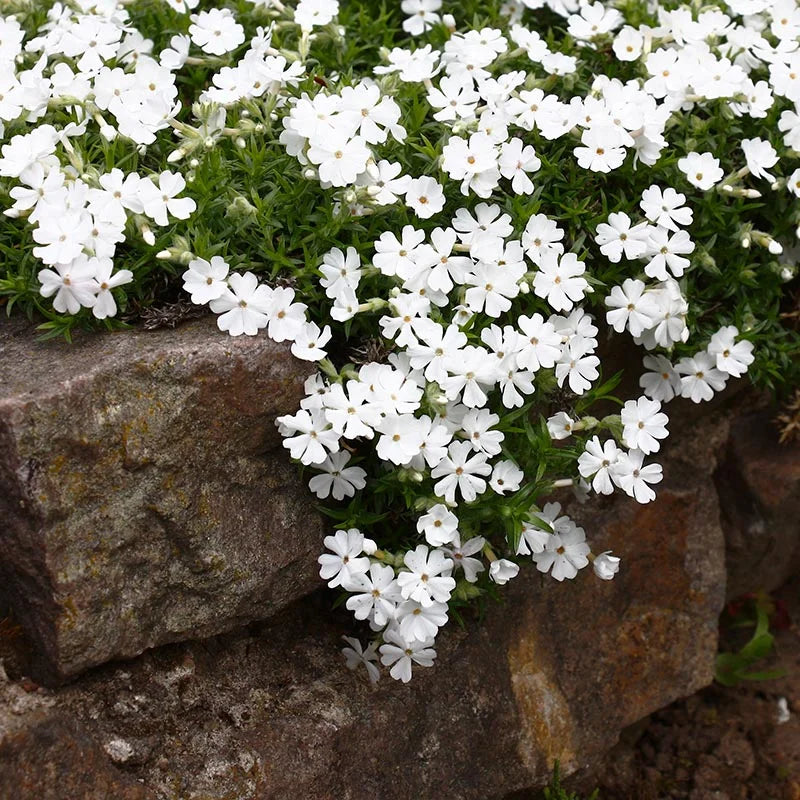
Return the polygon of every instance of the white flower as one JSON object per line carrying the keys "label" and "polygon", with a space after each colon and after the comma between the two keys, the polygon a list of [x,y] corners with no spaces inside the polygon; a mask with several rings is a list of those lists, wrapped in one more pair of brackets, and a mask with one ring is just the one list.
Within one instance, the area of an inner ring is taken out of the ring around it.
{"label": "white flower", "polygon": [[397,630],[388,630],[384,635],[385,643],[380,647],[381,663],[385,666],[391,666],[390,676],[405,683],[410,681],[412,674],[412,662],[418,665],[427,667],[432,666],[437,652],[432,648],[433,639],[422,641],[415,640],[410,642],[404,639]]}
{"label": "white flower", "polygon": [[182,174],[165,171],[159,175],[157,185],[149,178],[143,178],[138,187],[138,193],[142,202],[144,213],[158,225],[165,226],[169,224],[167,212],[177,219],[188,219],[197,207],[194,200],[190,198],[178,198],[177,196],[186,187],[186,182]]}
{"label": "white flower", "polygon": [[95,318],[102,319],[115,316],[117,311],[116,303],[111,290],[115,288],[133,281],[133,274],[130,270],[122,269],[112,274],[113,266],[111,258],[98,259],[95,274],[95,279],[97,286],[97,293],[95,302],[91,309]]}
{"label": "white flower", "polygon": [[358,286],[362,273],[360,257],[354,247],[348,247],[345,255],[340,248],[334,247],[323,256],[323,262],[320,267],[323,277],[320,283],[326,290],[326,295],[331,298],[335,298],[341,288],[346,287],[354,289]]}
{"label": "white flower", "polygon": [[431,546],[438,547],[454,542],[458,537],[458,518],[445,505],[438,503],[431,507],[427,513],[418,519],[416,527],[418,532],[423,533],[427,541]]}
{"label": "white flower", "polygon": [[327,26],[338,13],[339,9],[339,4],[338,0],[299,0],[294,12],[294,21],[299,25],[303,31],[310,31],[315,27]]}
{"label": "white flower", "polygon": [[662,281],[668,280],[671,276],[670,272],[676,277],[681,277],[690,264],[689,259],[682,256],[693,252],[695,247],[687,232],[681,230],[671,235],[665,228],[655,228],[650,231],[647,243],[648,253],[653,256],[645,268],[646,275]]}
{"label": "white flower", "polygon": [[435,179],[428,177],[411,179],[405,197],[405,202],[416,214],[420,219],[427,219],[440,212],[444,206],[445,200],[442,187]]}
{"label": "white flower", "polygon": [[716,366],[718,370],[734,377],[739,377],[747,372],[748,367],[754,360],[752,343],[748,341],[734,342],[740,331],[734,326],[724,326],[712,337],[707,349],[710,356],[714,357],[716,361]]}
{"label": "white flower", "polygon": [[485,571],[485,567],[480,560],[471,556],[481,552],[485,544],[485,539],[479,536],[471,538],[462,545],[460,542],[460,538],[457,534],[452,544],[448,547],[443,548],[446,555],[452,559],[455,569],[461,568],[464,572],[464,577],[468,582],[473,583],[477,581],[479,573]]}
{"label": "white flower", "polygon": [[561,357],[555,366],[556,376],[559,387],[563,387],[564,381],[568,379],[570,390],[577,394],[582,394],[591,387],[591,382],[599,377],[598,367],[600,363],[599,358],[591,354],[587,354],[583,348],[577,344],[570,343],[564,349]]}
{"label": "white flower", "polygon": [[715,391],[721,391],[725,386],[727,375],[716,367],[716,359],[705,352],[699,352],[692,358],[682,358],[675,367],[676,371],[683,376],[681,380],[681,397],[689,398],[696,403],[711,400]]}
{"label": "white flower", "polygon": [[[465,277],[466,284],[472,286],[467,290],[465,298],[468,306],[473,312],[480,312],[484,310],[487,315],[497,317],[511,308],[511,299],[516,297],[519,293],[519,283],[526,271],[524,264],[520,261],[512,264],[489,264],[482,262],[476,265],[470,273]],[[520,256],[522,251],[520,246]]]}
{"label": "white flower", "polygon": [[766,171],[778,162],[778,155],[769,141],[758,138],[752,139],[742,139],[741,146],[746,159],[747,167],[752,175],[757,178],[763,178],[774,182],[774,176]]}
{"label": "white flower", "polygon": [[361,436],[371,439],[374,435],[373,431],[381,421],[380,411],[367,401],[368,388],[364,384],[354,380],[349,380],[345,387],[340,384],[335,384],[326,392],[323,403],[326,417],[336,432],[348,439],[354,439]]}
{"label": "white flower", "polygon": [[220,330],[227,331],[235,337],[242,334],[254,335],[268,324],[268,314],[272,297],[272,291],[269,287],[259,284],[257,277],[252,272],[247,272],[243,275],[234,272],[228,279],[228,285],[220,296],[210,302],[210,309],[219,315],[217,323]]}
{"label": "white flower", "polygon": [[582,300],[589,285],[586,279],[582,277],[585,271],[585,265],[572,253],[567,253],[559,257],[554,254],[550,254],[542,259],[533,281],[533,288],[536,295],[546,300],[555,311],[568,311],[572,308],[573,304]]}
{"label": "white flower", "polygon": [[380,458],[398,465],[408,464],[413,458],[419,454],[424,436],[424,423],[412,414],[386,416],[376,427],[381,433],[376,450]]}
{"label": "white flower", "polygon": [[371,153],[364,140],[359,136],[349,137],[348,132],[335,129],[323,136],[315,137],[312,141],[307,153],[309,161],[318,166],[320,179],[336,187],[342,187],[354,183],[359,175],[364,172]]}
{"label": "white flower", "polygon": [[383,275],[390,277],[396,275],[405,280],[409,279],[416,271],[415,259],[419,253],[419,247],[425,239],[425,233],[408,224],[402,228],[400,240],[393,232],[385,231],[374,244],[376,253],[373,259],[373,264],[380,270]]}
{"label": "white flower", "polygon": [[488,397],[485,391],[492,387],[497,379],[497,368],[496,359],[483,348],[468,346],[458,353],[447,357],[444,362],[445,367],[451,375],[442,381],[442,387],[449,400],[455,400],[460,398],[465,405],[471,408],[480,407],[486,404]]}
{"label": "white flower", "polygon": [[578,459],[578,468],[580,475],[586,478],[592,477],[592,489],[601,494],[609,494],[613,493],[612,471],[618,460],[620,452],[613,439],[608,439],[602,444],[597,436],[593,436],[586,444],[585,450]]}
{"label": "white flower", "polygon": [[294,356],[303,360],[316,361],[325,358],[327,354],[323,348],[332,337],[331,330],[327,324],[321,331],[316,323],[311,322],[302,324],[291,347],[291,351]]}
{"label": "white flower", "polygon": [[375,684],[379,680],[380,674],[379,670],[375,663],[378,659],[376,650],[377,648],[377,642],[373,642],[368,645],[366,649],[362,649],[361,643],[355,638],[343,636],[344,641],[350,646],[344,647],[341,651],[345,657],[347,669],[354,670],[363,665],[366,669],[371,683]]}
{"label": "white flower", "polygon": [[54,295],[53,306],[58,313],[77,314],[82,307],[92,307],[96,301],[97,284],[95,279],[96,271],[96,265],[94,261],[84,257],[66,264],[56,264],[53,269],[46,269],[39,272],[37,277],[41,284],[40,293],[43,297],[50,297]]}
{"label": "white flower", "polygon": [[496,559],[490,563],[489,575],[491,580],[498,585],[503,585],[518,575],[519,571],[519,565],[506,559]]}
{"label": "white flower", "polygon": [[687,177],[690,183],[702,190],[708,190],[722,179],[724,172],[721,168],[719,159],[709,152],[701,153],[692,152],[678,160],[678,167]]}
{"label": "white flower", "polygon": [[620,558],[615,556],[611,555],[611,551],[606,551],[596,556],[593,562],[593,569],[596,576],[603,580],[612,580],[619,570],[619,566]]}
{"label": "white flower", "polygon": [[324,546],[333,552],[320,555],[318,559],[320,566],[320,577],[328,582],[328,587],[333,588],[343,586],[353,580],[355,576],[364,575],[370,567],[369,557],[360,555],[364,552],[365,538],[358,529],[353,528],[346,531],[342,530],[336,531],[334,535],[324,537]]}
{"label": "white flower", "polygon": [[639,385],[647,397],[663,402],[667,402],[681,392],[681,378],[669,360],[664,355],[649,355],[644,358],[644,366],[650,371],[643,374],[639,380]]}
{"label": "white flower", "polygon": [[439,628],[447,624],[447,604],[440,602],[434,602],[427,606],[413,600],[406,600],[400,604],[397,610],[397,620],[400,635],[407,641],[426,641],[435,637]]}
{"label": "white flower", "polygon": [[526,254],[534,264],[540,265],[548,254],[560,254],[564,252],[564,248],[561,242],[564,236],[564,231],[552,220],[542,214],[536,214],[528,219],[521,240]]}
{"label": "white flower", "polygon": [[581,138],[582,146],[575,147],[574,152],[580,167],[596,172],[608,173],[622,165],[626,156],[625,148],[617,145],[616,131],[612,139],[606,130],[598,128],[590,128],[583,131]]}
{"label": "white flower", "polygon": [[572,435],[575,422],[564,412],[558,412],[547,419],[547,428],[552,440],[562,440]]}
{"label": "white flower", "polygon": [[463,499],[468,502],[474,500],[478,494],[482,494],[486,488],[486,481],[480,476],[488,476],[492,470],[491,466],[486,463],[487,459],[486,455],[482,453],[475,453],[471,445],[466,442],[453,442],[448,449],[448,455],[431,471],[431,477],[435,479],[442,478],[434,485],[434,493],[440,497],[444,497],[447,504],[456,505],[455,495],[457,488],[461,493]]}
{"label": "white flower", "polygon": [[346,467],[351,457],[346,450],[329,454],[322,463],[315,465],[323,473],[310,478],[309,487],[319,499],[324,499],[332,494],[335,500],[341,500],[345,497],[353,497],[356,491],[365,488],[367,472],[358,466]]}
{"label": "white flower", "polygon": [[523,471],[512,461],[508,460],[504,460],[495,464],[490,481],[490,486],[496,493],[504,495],[507,492],[515,492],[520,488],[520,483],[524,477]]}
{"label": "white flower", "polygon": [[[458,208],[452,222],[452,226],[458,233],[460,241],[470,247],[470,252],[473,257],[492,261],[494,255],[499,255],[504,246],[503,239],[511,235],[513,231],[510,214],[501,213],[501,208],[494,204],[490,205],[482,201],[474,207],[475,217],[467,208]],[[483,240],[489,247],[482,248],[480,244]]]}
{"label": "white flower", "polygon": [[647,484],[660,482],[663,478],[662,467],[658,464],[650,464],[643,467],[644,453],[639,450],[631,450],[627,453],[621,452],[618,459],[611,472],[614,482],[630,496],[640,503],[645,504],[656,498],[655,492]]}
{"label": "white flower", "polygon": [[202,11],[189,17],[193,23],[189,27],[189,33],[193,42],[205,52],[214,55],[223,55],[236,48],[245,41],[244,27],[236,21],[231,10],[227,8],[213,8],[207,11]]}
{"label": "white flower", "polygon": [[522,333],[520,340],[521,347],[516,356],[517,365],[521,369],[528,369],[535,372],[542,368],[550,368],[554,366],[556,361],[561,356],[561,335],[557,333],[551,322],[545,321],[541,314],[536,313],[531,316],[521,316],[517,319],[517,323]]}
{"label": "white flower", "polygon": [[660,402],[642,397],[635,401],[631,400],[626,402],[621,411],[621,419],[623,426],[623,437],[624,443],[627,447],[641,450],[645,455],[656,452],[661,448],[658,440],[666,438],[668,434],[666,427],[668,420],[667,415],[662,412]]}
{"label": "white flower", "polygon": [[626,279],[621,287],[615,286],[605,300],[605,305],[611,309],[606,315],[607,322],[618,332],[622,332],[627,326],[633,336],[640,336],[644,330],[651,327],[654,323],[658,309],[654,301],[646,292],[646,286],[642,281],[631,279]]}
{"label": "white flower", "polygon": [[326,461],[329,452],[334,453],[339,450],[339,434],[332,430],[323,412],[318,409],[307,410],[301,409],[294,415],[285,415],[277,418],[275,423],[283,427],[282,432],[285,438],[282,443],[285,448],[289,450],[292,458],[300,460],[305,465],[315,464],[320,465]]}
{"label": "white flower", "polygon": [[476,105],[480,99],[480,95],[474,91],[472,79],[466,82],[460,78],[446,76],[441,79],[438,88],[433,87],[428,90],[427,99],[432,108],[439,110],[432,117],[438,121],[442,122],[455,120],[459,118],[469,118],[473,116]]}
{"label": "white flower", "polygon": [[540,552],[533,552],[532,557],[539,571],[545,573],[550,572],[552,577],[559,581],[575,578],[579,570],[588,564],[588,556],[590,549],[586,543],[584,530],[567,519],[563,518],[564,522],[559,529],[548,538],[544,550]]}
{"label": "white flower", "polygon": [[[397,141],[404,141],[406,134],[405,128],[398,124],[401,116],[401,109],[392,97],[382,94],[379,86],[371,81],[365,80],[355,86],[345,86],[341,91],[341,111],[344,116],[351,115],[353,120],[353,132],[357,133],[369,144],[376,144],[386,142],[389,131]],[[397,172],[393,172],[392,177],[396,176]],[[384,165],[389,163],[384,161]]]}
{"label": "white flower", "polygon": [[404,557],[404,563],[408,569],[399,573],[397,577],[398,584],[403,598],[417,601],[427,607],[434,602],[447,603],[455,586],[455,580],[450,577],[454,563],[439,549],[430,550],[426,545],[419,544],[414,551],[407,552]]}
{"label": "white flower", "polygon": [[295,290],[290,287],[279,287],[272,290],[272,297],[269,305],[268,314],[269,319],[268,334],[273,341],[280,342],[287,340],[295,340],[306,322],[306,305],[302,303],[295,303]]}
{"label": "white flower", "polygon": [[536,525],[529,522],[524,522],[521,529],[520,536],[516,551],[516,555],[530,555],[534,553],[539,553],[543,551],[550,536],[550,532],[542,529]]}
{"label": "white flower", "polygon": [[353,595],[346,600],[346,607],[353,612],[356,619],[363,620],[370,618],[378,626],[385,626],[394,616],[396,605],[401,599],[399,587],[395,579],[395,573],[391,566],[371,563],[367,572],[350,572],[342,578],[342,586]]}
{"label": "white flower", "polygon": [[187,269],[182,276],[184,290],[190,293],[192,302],[196,304],[206,304],[221,297],[227,288],[226,278],[229,271],[229,266],[221,256],[213,256],[210,262],[200,258],[196,258],[190,261]]}
{"label": "white flower", "polygon": [[59,166],[58,158],[53,155],[59,140],[58,133],[54,127],[48,124],[39,126],[29,133],[16,135],[7,143],[2,145],[2,158],[0,158],[0,175],[19,178],[22,182],[27,184],[34,165],[39,164],[47,170]]}
{"label": "white flower", "polygon": [[40,246],[32,248],[34,255],[48,265],[63,265],[76,260],[80,257],[91,231],[92,219],[90,215],[82,210],[55,209],[40,221],[38,227],[33,230],[32,237]]}
{"label": "white flower", "polygon": [[568,33],[576,39],[587,41],[612,31],[621,26],[623,22],[623,15],[616,9],[607,7],[601,2],[590,3],[586,2],[580,5],[577,13],[571,14],[568,18]]}
{"label": "white flower", "polygon": [[627,260],[638,258],[646,252],[647,227],[646,223],[632,224],[628,215],[623,212],[609,214],[608,223],[602,223],[598,225],[595,240],[600,247],[600,251],[613,263],[618,263],[624,255]]}
{"label": "white flower", "polygon": [[619,31],[614,40],[612,47],[617,58],[621,61],[634,61],[638,60],[642,53],[642,47],[644,42],[644,38],[640,32],[630,26],[626,25]]}
{"label": "white flower", "polygon": [[502,432],[489,429],[500,422],[500,417],[485,409],[472,409],[465,414],[461,424],[463,433],[475,451],[485,453],[489,456],[494,456],[501,452],[504,436]]}
{"label": "white flower", "polygon": [[381,206],[391,205],[397,202],[400,196],[405,194],[410,184],[411,177],[407,175],[401,175],[402,164],[382,160],[375,164],[368,162],[366,172],[356,181],[360,185],[366,185],[368,194],[374,204]]}
{"label": "white flower", "polygon": [[531,194],[535,186],[526,173],[539,171],[542,162],[536,155],[534,148],[529,145],[524,145],[521,139],[513,136],[509,141],[502,143],[498,164],[501,175],[511,181],[512,191],[516,194]]}
{"label": "white flower", "polygon": [[486,133],[479,131],[472,134],[468,140],[452,135],[442,150],[441,166],[451,179],[461,181],[461,192],[466,196],[471,190],[481,197],[489,197],[499,181],[500,174],[497,164],[497,152],[495,142]]}
{"label": "white flower", "polygon": [[654,184],[643,192],[640,207],[649,221],[668,230],[677,231],[679,226],[687,226],[691,224],[693,219],[693,213],[692,209],[684,205],[686,199],[685,195],[670,187],[663,190],[658,186]]}
{"label": "white flower", "polygon": [[426,318],[417,325],[416,332],[420,340],[409,345],[407,349],[410,359],[411,366],[417,369],[424,369],[424,376],[429,381],[435,381],[441,385],[447,377],[446,363],[448,358],[452,358],[462,348],[467,344],[467,336],[459,330],[457,325],[450,325],[446,328]]}

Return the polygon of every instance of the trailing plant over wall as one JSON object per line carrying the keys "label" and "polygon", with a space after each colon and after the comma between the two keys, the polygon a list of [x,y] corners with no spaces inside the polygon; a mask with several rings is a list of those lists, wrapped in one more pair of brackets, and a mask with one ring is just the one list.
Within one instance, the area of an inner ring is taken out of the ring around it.
{"label": "trailing plant over wall", "polygon": [[[748,371],[759,385],[779,388],[797,381],[798,333],[783,324],[784,287],[796,277],[800,132],[800,14],[792,1],[734,0],[716,5],[561,0],[349,2],[333,0],[71,0],[67,2],[9,1],[0,20],[0,187],[4,208],[0,289],[8,307],[43,315],[46,335],[186,313],[186,301],[209,308],[229,335],[268,335],[310,363],[306,397],[297,412],[277,419],[289,455],[299,463],[336,529],[326,540],[320,573],[368,632],[371,643],[348,637],[345,657],[377,680],[380,661],[400,681],[435,661],[435,634],[465,604],[493,593],[528,561],[561,582],[588,566],[603,580],[613,579],[621,561],[611,553],[592,553],[584,532],[550,500],[554,489],[572,487],[582,498],[619,491],[647,504],[663,474],[655,458],[669,429],[665,405],[676,396],[703,402]],[[642,395],[623,401],[613,396],[622,374],[608,368],[608,340],[629,336],[642,352],[627,368],[636,371]]]}

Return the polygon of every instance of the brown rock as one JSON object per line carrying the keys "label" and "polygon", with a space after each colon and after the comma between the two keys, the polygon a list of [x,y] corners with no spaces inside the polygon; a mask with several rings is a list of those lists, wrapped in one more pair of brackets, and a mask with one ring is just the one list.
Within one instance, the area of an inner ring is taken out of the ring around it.
{"label": "brown rock", "polygon": [[729,600],[750,591],[775,590],[792,575],[800,572],[800,443],[779,444],[778,428],[773,423],[774,413],[763,409],[732,420],[726,450],[715,475],[726,540]]}
{"label": "brown rock", "polygon": [[106,665],[52,694],[58,709],[77,716],[99,742],[123,739],[136,755],[124,767],[160,797],[187,800],[267,800],[306,796],[315,800],[401,800],[432,797],[484,800],[545,783],[557,758],[566,773],[596,763],[625,726],[710,682],[716,646],[716,621],[724,595],[723,545],[710,478],[688,471],[662,488],[657,502],[643,507],[622,498],[570,512],[581,516],[595,549],[613,548],[624,556],[623,569],[613,582],[601,582],[587,569],[575,581],[559,584],[529,568],[487,605],[485,620],[467,615],[465,631],[453,625],[438,638],[436,667],[416,670],[412,683],[403,686],[384,675],[377,688],[343,668],[340,634],[348,630],[349,615],[330,616],[331,593],[319,592],[249,631],[154,650],[123,666]]}
{"label": "brown rock", "polygon": [[324,528],[281,445],[273,419],[296,408],[309,367],[264,336],[232,338],[218,332],[208,317],[174,330],[85,336],[72,344],[37,341],[35,331],[17,321],[0,323],[0,567],[0,608],[7,603],[33,643],[35,676],[50,683],[116,657],[128,657],[161,643],[216,633],[265,616],[316,586],[315,562]]}
{"label": "brown rock", "polygon": [[4,669],[0,663],[0,800],[146,800],[153,800],[153,795],[139,783],[115,769],[104,752],[72,715],[53,709],[56,701],[46,690],[39,689],[29,681],[14,683],[8,681]]}
{"label": "brown rock", "polygon": [[113,767],[106,754],[91,738],[76,720],[63,714],[55,713],[31,719],[26,727],[0,740],[0,800],[119,800],[155,800],[154,795],[142,785]]}

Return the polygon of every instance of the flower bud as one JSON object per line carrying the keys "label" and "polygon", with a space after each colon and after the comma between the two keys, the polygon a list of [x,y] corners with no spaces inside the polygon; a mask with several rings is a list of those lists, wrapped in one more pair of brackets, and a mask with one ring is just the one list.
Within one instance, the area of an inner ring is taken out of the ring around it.
{"label": "flower bud", "polygon": [[224,216],[235,219],[241,219],[254,218],[257,213],[257,209],[242,195],[237,195],[229,205]]}
{"label": "flower bud", "polygon": [[606,551],[595,557],[593,563],[593,567],[595,575],[604,581],[612,580],[619,569],[620,558],[611,555],[611,551]]}
{"label": "flower bud", "polygon": [[378,550],[377,545],[375,541],[368,538],[364,538],[362,547],[363,551],[366,555],[372,555]]}
{"label": "flower bud", "polygon": [[498,559],[491,562],[490,567],[489,574],[492,581],[499,585],[504,585],[518,574],[520,568],[517,564],[506,559]]}

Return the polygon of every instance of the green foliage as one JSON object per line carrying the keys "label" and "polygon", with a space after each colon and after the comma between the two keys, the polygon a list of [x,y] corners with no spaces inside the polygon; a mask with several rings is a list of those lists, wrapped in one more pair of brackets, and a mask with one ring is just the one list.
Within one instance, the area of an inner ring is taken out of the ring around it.
{"label": "green foliage", "polygon": [[736,651],[723,651],[718,653],[715,668],[715,680],[725,686],[734,686],[744,681],[762,681],[780,677],[785,673],[781,670],[753,669],[755,665],[767,658],[774,650],[774,637],[769,630],[771,614],[775,607],[767,594],[759,593],[727,609],[723,617],[723,626],[733,632],[744,629],[753,628],[751,637]]}
{"label": "green foliage", "polygon": [[553,774],[550,785],[544,789],[541,795],[541,800],[600,800],[600,798],[598,790],[593,791],[589,796],[581,797],[575,793],[569,792],[561,786],[559,762],[555,762],[554,767]]}

